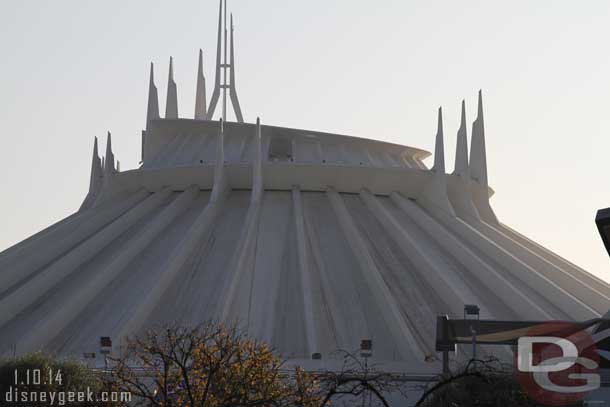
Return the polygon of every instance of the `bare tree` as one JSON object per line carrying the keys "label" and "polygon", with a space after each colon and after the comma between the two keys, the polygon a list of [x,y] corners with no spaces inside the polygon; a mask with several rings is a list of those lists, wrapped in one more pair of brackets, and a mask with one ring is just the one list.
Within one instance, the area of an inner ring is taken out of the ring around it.
{"label": "bare tree", "polygon": [[329,371],[317,374],[323,396],[321,406],[330,405],[333,401],[354,403],[354,399],[359,399],[361,406],[372,406],[379,405],[388,406],[387,395],[391,393],[402,394],[406,400],[406,384],[393,374],[379,371],[375,364],[369,364],[367,358],[359,358],[356,353],[341,350],[336,353],[344,358],[341,370],[337,372]]}
{"label": "bare tree", "polygon": [[[462,366],[457,368],[453,373],[441,376],[428,387],[421,388],[423,394],[415,405],[417,407],[463,407],[478,406],[501,407],[507,406],[516,407],[541,407],[542,405],[530,399],[516,380],[510,366],[503,363],[497,358],[491,357],[483,360],[473,359]],[[582,403],[577,403],[572,406],[582,406]]]}

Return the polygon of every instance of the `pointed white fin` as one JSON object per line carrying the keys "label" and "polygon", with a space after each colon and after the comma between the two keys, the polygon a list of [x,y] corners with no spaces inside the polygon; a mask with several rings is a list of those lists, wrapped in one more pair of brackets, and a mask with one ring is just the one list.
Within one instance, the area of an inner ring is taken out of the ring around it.
{"label": "pointed white fin", "polygon": [[101,178],[101,171],[102,173],[101,162],[98,150],[98,140],[96,136],[94,139],[94,145],[92,159],[90,179],[90,185],[89,192],[94,191],[99,185]]}
{"label": "pointed white fin", "polygon": [[435,149],[434,162],[433,171],[438,172],[445,173],[445,169],[444,148],[442,112],[442,108],[440,106],[438,110],[437,131],[435,143]]}
{"label": "pointed white fin", "polygon": [[90,208],[94,204],[95,199],[102,187],[103,183],[103,171],[102,162],[99,156],[98,145],[98,140],[95,136],[92,158],[90,180],[89,191],[79,209],[79,211]]}
{"label": "pointed white fin", "polygon": [[482,98],[482,91],[479,89],[478,100],[478,110],[477,117],[472,126],[471,146],[470,155],[470,174],[472,179],[485,187],[488,186],[486,154],[485,137]]}
{"label": "pointed white fin", "polygon": [[200,48],[199,53],[198,70],[197,77],[196,92],[195,113],[194,118],[197,120],[206,120],[206,102],[206,88],[205,77],[203,71],[203,53]]}
{"label": "pointed white fin", "polygon": [[173,75],[173,59],[174,58],[170,57],[167,92],[166,106],[166,110],[165,119],[174,119],[178,118],[177,90],[177,87]]}
{"label": "pointed white fin", "polygon": [[106,152],[105,159],[105,163],[104,172],[105,176],[110,175],[115,171],[115,158],[112,149],[112,144],[111,133],[108,131],[107,136]]}
{"label": "pointed white fin", "polygon": [[149,121],[160,118],[159,114],[158,93],[154,81],[154,67],[151,61],[150,68],[149,91],[148,95],[147,114],[147,128]]}
{"label": "pointed white fin", "polygon": [[485,222],[493,224],[499,224],[498,220],[494,212],[489,203],[490,193],[488,181],[485,134],[483,112],[482,91],[479,89],[478,100],[478,106],[477,119],[473,122],[472,131],[470,157],[469,171],[472,181],[470,186],[474,204],[481,217]]}
{"label": "pointed white fin", "polygon": [[466,124],[465,101],[462,99],[461,116],[460,126],[458,130],[457,137],[456,149],[455,164],[454,174],[463,177],[468,177],[468,150],[467,133]]}
{"label": "pointed white fin", "polygon": [[439,107],[438,114],[437,128],[434,161],[434,167],[430,170],[431,174],[429,182],[424,188],[420,197],[424,205],[433,210],[439,209],[455,217],[455,212],[449,200],[447,193],[447,178],[445,172],[444,147],[442,115],[442,108]]}
{"label": "pointed white fin", "polygon": [[457,133],[457,137],[455,163],[455,167],[452,177],[448,177],[447,182],[447,190],[450,201],[455,211],[459,217],[478,220],[481,219],[473,202],[470,185],[471,181],[469,176],[467,135],[466,124],[465,102],[463,99],[461,110],[461,117],[460,126]]}
{"label": "pointed white fin", "polygon": [[102,186],[99,192],[96,196],[94,202],[90,205],[96,206],[107,200],[109,197],[112,189],[113,177],[116,172],[115,159],[114,154],[112,150],[112,137],[110,131],[107,134],[106,154],[103,160],[103,179]]}

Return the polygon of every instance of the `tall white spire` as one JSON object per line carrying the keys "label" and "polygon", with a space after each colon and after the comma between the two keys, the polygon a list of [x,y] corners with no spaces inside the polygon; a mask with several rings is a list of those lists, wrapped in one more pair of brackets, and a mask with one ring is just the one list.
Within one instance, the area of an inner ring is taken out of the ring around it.
{"label": "tall white spire", "polygon": [[481,219],[476,207],[473,202],[473,198],[471,188],[471,182],[469,173],[468,150],[465,105],[465,101],[462,99],[460,126],[457,133],[455,164],[453,175],[457,176],[452,181],[447,183],[447,190],[452,206],[459,216],[465,219]]}
{"label": "tall white spire", "polygon": [[472,126],[471,146],[470,155],[470,176],[475,181],[486,187],[488,186],[485,139],[484,121],[483,112],[482,91],[479,89],[478,100],[478,108],[477,117]]}
{"label": "tall white spire", "polygon": [[432,208],[438,209],[455,217],[455,212],[449,200],[447,193],[447,179],[445,171],[444,146],[443,124],[442,117],[442,106],[438,110],[437,131],[435,140],[434,161],[434,165],[430,172],[432,173],[427,184],[424,188],[421,194],[421,199],[426,202]]}
{"label": "tall white spire", "polygon": [[[229,95],[237,121],[238,122],[243,122],[243,115],[239,103],[235,87],[234,60],[235,62],[234,50],[232,15],[231,18],[231,36],[230,45],[228,44],[227,29],[227,7],[226,0],[220,0],[219,11],[217,41],[216,68],[215,86],[212,95],[207,113],[206,120],[212,120],[214,114],[220,98],[220,92],[223,91],[223,99],[221,116],[226,122],[227,110],[227,90],[229,91]],[[230,60],[227,59],[227,54],[230,47]],[[224,24],[223,21],[223,11],[224,13]],[[230,70],[228,74],[227,70]]]}
{"label": "tall white spire", "polygon": [[98,140],[95,136],[92,158],[90,180],[89,190],[79,209],[81,211],[90,208],[93,204],[97,196],[102,188],[104,180],[103,175],[103,164],[98,151]]}
{"label": "tall white spire", "polygon": [[113,174],[115,170],[115,158],[112,149],[112,145],[111,134],[109,131],[107,134],[107,139],[106,152],[104,164],[104,174],[106,177]]}
{"label": "tall white spire", "polygon": [[169,67],[168,82],[167,89],[166,110],[165,119],[174,119],[178,118],[177,88],[174,80],[173,73],[173,59],[174,58],[170,57]]}
{"label": "tall white spire", "polygon": [[149,90],[148,94],[147,115],[147,128],[149,122],[154,119],[159,119],[159,114],[158,93],[154,81],[154,66],[151,61],[150,68]]}
{"label": "tall white spire", "polygon": [[206,90],[205,77],[203,71],[203,53],[200,48],[199,53],[198,70],[197,77],[196,94],[195,109],[195,113],[194,118],[198,120],[204,120],[206,117]]}
{"label": "tall white spire", "polygon": [[442,107],[439,107],[438,111],[437,132],[436,136],[435,145],[434,164],[433,168],[435,172],[445,173],[444,145],[443,134],[442,109]]}
{"label": "tall white spire", "polygon": [[98,186],[102,176],[102,171],[101,160],[99,156],[98,149],[98,140],[96,136],[94,139],[94,145],[92,159],[90,179],[90,191],[96,190],[97,186]]}
{"label": "tall white spire", "polygon": [[465,102],[466,101],[462,100],[461,113],[461,119],[460,126],[457,133],[457,141],[456,148],[455,165],[454,174],[463,177],[468,175],[468,153],[467,134],[466,123]]}

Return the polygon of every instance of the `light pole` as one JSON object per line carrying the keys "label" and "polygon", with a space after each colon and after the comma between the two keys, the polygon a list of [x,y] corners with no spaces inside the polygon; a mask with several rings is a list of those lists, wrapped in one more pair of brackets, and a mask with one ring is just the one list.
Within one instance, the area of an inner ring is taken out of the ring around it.
{"label": "light pole", "polygon": [[[473,304],[465,304],[464,309],[464,319],[467,319],[478,322],[479,318],[480,310],[478,306]],[[472,359],[476,359],[476,335],[477,333],[474,321],[473,323],[470,324],[470,329],[472,336]]]}
{"label": "light pole", "polygon": [[[88,367],[94,367],[95,369],[95,360],[96,356],[95,352],[85,352],[84,351],[83,356]],[[92,366],[89,362],[89,360],[92,360]]]}
{"label": "light pole", "polygon": [[104,355],[104,359],[105,371],[106,373],[108,369],[108,359],[107,357],[111,350],[112,344],[111,338],[109,337],[100,337],[100,353]]}
{"label": "light pole", "polygon": [[368,358],[372,356],[372,350],[373,344],[371,339],[363,339],[361,340],[360,349],[360,354],[365,360],[365,369],[368,368]]}

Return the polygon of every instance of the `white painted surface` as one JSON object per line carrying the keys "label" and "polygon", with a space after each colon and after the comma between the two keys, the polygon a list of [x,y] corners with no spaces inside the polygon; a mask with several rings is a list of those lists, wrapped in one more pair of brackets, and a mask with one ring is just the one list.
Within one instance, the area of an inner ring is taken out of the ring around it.
{"label": "white painted surface", "polygon": [[[119,347],[124,337],[169,321],[195,324],[211,319],[237,323],[251,335],[266,341],[291,360],[311,365],[332,365],[334,350],[355,350],[362,339],[374,339],[374,359],[389,368],[421,373],[439,371],[438,362],[423,360],[434,353],[435,322],[439,313],[461,318],[465,303],[479,304],[482,318],[509,319],[586,319],[601,315],[610,304],[610,286],[499,223],[489,203],[492,192],[488,185],[482,103],[481,99],[468,158],[464,111],[460,128],[454,175],[445,172],[442,119],[440,109],[433,170],[421,163],[430,154],[416,148],[341,135],[247,123],[208,121],[221,94],[217,85],[207,112],[200,74],[195,119],[178,119],[175,84],[170,70],[165,119],[158,119],[158,97],[151,70],[143,167],[122,173],[116,165],[109,136],[103,166],[94,147],[90,192],[81,211],[0,254],[0,354],[16,344],[19,353],[40,348],[71,356],[94,350],[99,336],[111,336]],[[321,352],[324,361],[309,361],[313,352]],[[482,352],[497,352],[487,346]],[[228,96],[236,103],[235,92]]]}

